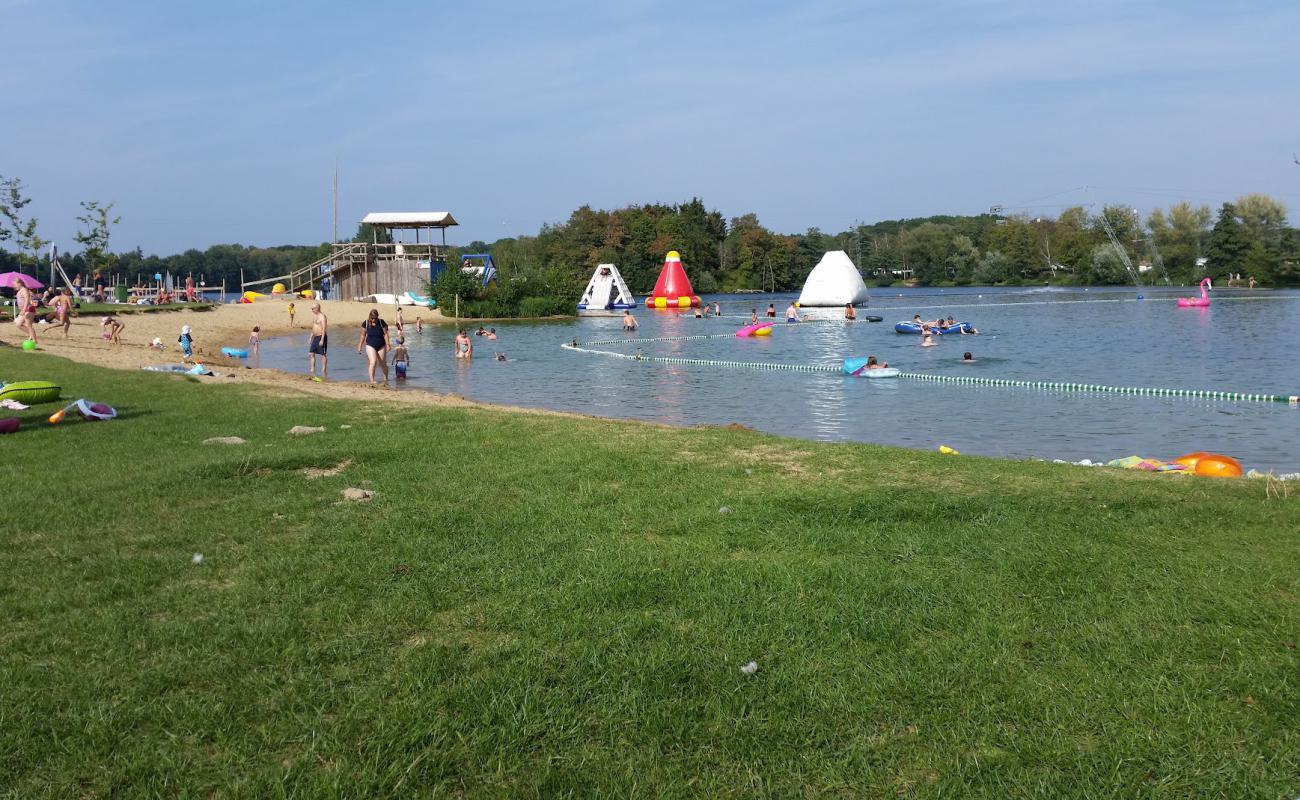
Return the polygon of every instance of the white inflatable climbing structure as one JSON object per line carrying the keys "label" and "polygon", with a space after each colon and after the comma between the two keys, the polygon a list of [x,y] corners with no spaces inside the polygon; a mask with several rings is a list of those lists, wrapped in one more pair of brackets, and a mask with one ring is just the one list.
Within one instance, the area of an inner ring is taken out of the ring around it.
{"label": "white inflatable climbing structure", "polygon": [[600,264],[594,272],[577,306],[579,311],[598,312],[629,309],[637,307],[637,303],[620,274],[616,266],[612,264]]}

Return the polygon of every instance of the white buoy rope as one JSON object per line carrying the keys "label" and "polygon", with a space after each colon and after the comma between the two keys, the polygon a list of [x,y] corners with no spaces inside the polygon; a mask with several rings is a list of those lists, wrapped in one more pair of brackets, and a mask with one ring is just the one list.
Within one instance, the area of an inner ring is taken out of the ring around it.
{"label": "white buoy rope", "polygon": [[[900,372],[897,377],[901,379],[965,385],[1057,391],[1104,393],[1157,397],[1171,397],[1243,402],[1271,402],[1286,403],[1294,407],[1300,406],[1300,395],[1282,395],[1227,391],[1145,387],[1127,387],[1085,383],[988,378],[921,373]],[[561,346],[572,351],[634,361],[677,365],[817,373],[840,373],[842,368],[838,365],[792,364],[776,362],[748,362],[644,355],[640,353],[632,354],[596,349],[580,344],[575,341]],[[712,337],[661,337],[661,338],[626,340],[606,340],[589,344],[623,344]]]}

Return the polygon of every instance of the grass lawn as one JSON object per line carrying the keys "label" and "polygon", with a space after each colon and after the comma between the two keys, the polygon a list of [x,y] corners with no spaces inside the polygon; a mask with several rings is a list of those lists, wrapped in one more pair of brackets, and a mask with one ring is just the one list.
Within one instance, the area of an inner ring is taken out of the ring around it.
{"label": "grass lawn", "polygon": [[[694,430],[475,409],[382,406],[277,396],[272,389],[105,370],[0,348],[0,378],[60,380],[66,396],[111,402],[122,414],[115,422],[44,424],[55,404],[21,412],[22,431],[0,438],[8,500],[0,535],[0,797],[168,797],[1170,797],[1290,798],[1300,794],[1300,488],[1284,499],[1266,497],[1265,483],[1160,476],[799,441],[722,428]],[[375,490],[370,502],[343,502],[346,487]],[[326,425],[321,435],[288,437],[292,425]],[[210,436],[244,437],[241,446],[201,445]]]}

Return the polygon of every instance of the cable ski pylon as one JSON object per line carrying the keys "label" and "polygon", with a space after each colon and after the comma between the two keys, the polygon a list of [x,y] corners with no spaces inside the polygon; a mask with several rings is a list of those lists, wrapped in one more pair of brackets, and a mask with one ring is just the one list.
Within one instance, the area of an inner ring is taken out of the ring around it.
{"label": "cable ski pylon", "polygon": [[[1300,395],[1281,395],[1264,393],[1148,387],[1128,387],[1072,382],[988,378],[921,373],[900,372],[897,378],[911,380],[964,385],[1066,392],[1103,393],[1151,397],[1168,397],[1240,402],[1283,403],[1300,408]],[[616,358],[633,361],[676,365],[816,373],[842,373],[839,365],[793,364],[777,362],[749,362],[631,354],[589,347],[574,341],[561,346],[575,352]],[[633,344],[731,337],[726,335],[715,335],[593,341],[589,345]]]}

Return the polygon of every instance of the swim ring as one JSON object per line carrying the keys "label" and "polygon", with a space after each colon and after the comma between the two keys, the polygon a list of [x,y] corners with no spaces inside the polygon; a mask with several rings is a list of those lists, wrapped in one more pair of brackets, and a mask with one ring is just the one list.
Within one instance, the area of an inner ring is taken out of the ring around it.
{"label": "swim ring", "polygon": [[0,399],[8,399],[29,405],[50,402],[58,399],[61,390],[60,386],[48,381],[21,381],[5,384],[0,390]]}
{"label": "swim ring", "polygon": [[735,336],[738,338],[747,338],[757,335],[770,335],[771,331],[771,326],[774,324],[771,320],[750,325],[743,327],[736,331]]}
{"label": "swim ring", "polygon": [[1226,455],[1202,451],[1198,451],[1175,459],[1174,463],[1182,465],[1197,475],[1217,477],[1239,477],[1244,473],[1240,464],[1236,459]]}

